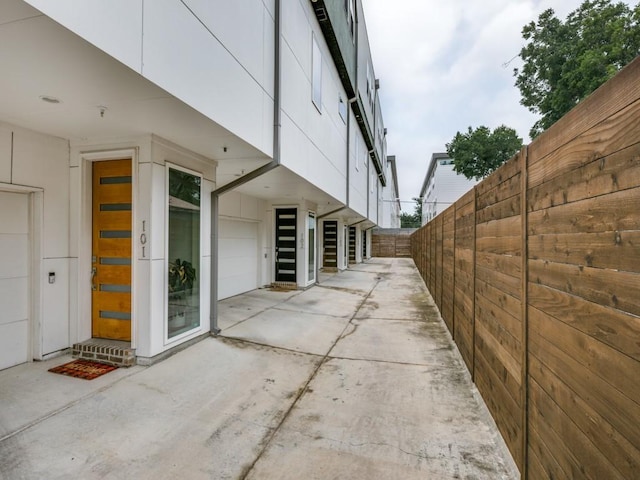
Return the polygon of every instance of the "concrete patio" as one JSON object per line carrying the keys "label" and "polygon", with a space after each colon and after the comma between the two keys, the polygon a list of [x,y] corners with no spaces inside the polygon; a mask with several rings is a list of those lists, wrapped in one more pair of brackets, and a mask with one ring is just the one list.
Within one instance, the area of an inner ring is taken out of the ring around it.
{"label": "concrete patio", "polygon": [[411,259],[374,259],[337,274],[322,274],[319,285],[304,291],[259,290],[219,302],[221,336],[208,338],[153,366],[119,369],[89,382],[46,372],[50,367],[70,361],[68,356],[0,371],[0,478],[5,479],[130,479],[506,479],[519,478],[514,465],[472,382]]}

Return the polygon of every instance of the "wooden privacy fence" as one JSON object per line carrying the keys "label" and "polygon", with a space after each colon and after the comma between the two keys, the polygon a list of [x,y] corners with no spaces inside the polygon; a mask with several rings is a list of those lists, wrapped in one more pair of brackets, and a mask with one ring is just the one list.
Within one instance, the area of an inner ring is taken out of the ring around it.
{"label": "wooden privacy fence", "polygon": [[411,258],[411,234],[417,229],[410,229],[406,228],[398,229],[383,229],[375,228],[372,233],[372,257]]}
{"label": "wooden privacy fence", "polygon": [[411,250],[416,264],[441,313],[478,388],[494,418],[524,478],[536,479],[551,478],[627,479],[640,478],[640,57],[518,154],[443,213],[412,235]]}

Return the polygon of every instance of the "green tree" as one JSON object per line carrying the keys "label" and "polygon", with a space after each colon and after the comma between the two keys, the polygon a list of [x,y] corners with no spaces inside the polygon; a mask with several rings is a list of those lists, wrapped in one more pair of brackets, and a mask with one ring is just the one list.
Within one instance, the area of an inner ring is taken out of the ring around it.
{"label": "green tree", "polygon": [[574,11],[569,14],[565,22],[557,18],[552,9],[545,10],[536,21],[523,26],[522,34],[526,43],[519,53],[524,65],[519,69],[514,69],[515,83],[521,94],[521,104],[541,117],[530,130],[531,139],[551,126],[578,103],[630,62],[640,53],[640,4],[632,9],[624,3],[613,3],[609,0],[586,0]]}
{"label": "green tree", "polygon": [[480,179],[491,173],[520,150],[523,144],[514,129],[502,125],[491,131],[487,126],[481,126],[474,130],[470,126],[467,133],[457,132],[451,142],[446,144],[447,153],[454,162],[454,171],[470,179]]}
{"label": "green tree", "polygon": [[401,228],[420,228],[422,224],[422,202],[420,198],[415,197],[411,199],[417,203],[414,207],[414,213],[410,214],[406,212],[402,212],[400,216]]}

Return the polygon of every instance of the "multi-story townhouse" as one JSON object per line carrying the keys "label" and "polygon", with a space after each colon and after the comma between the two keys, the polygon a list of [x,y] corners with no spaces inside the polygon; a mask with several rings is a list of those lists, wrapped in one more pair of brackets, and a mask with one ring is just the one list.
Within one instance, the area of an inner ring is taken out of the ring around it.
{"label": "multi-story townhouse", "polygon": [[478,181],[472,179],[468,179],[463,175],[457,173],[454,169],[453,160],[449,157],[447,153],[434,153],[431,157],[423,183],[419,197],[422,204],[422,225],[427,223],[441,212],[445,210],[464,194],[476,185]]}
{"label": "multi-story townhouse", "polygon": [[217,330],[217,300],[278,281],[304,287],[316,283],[318,268],[344,268],[369,256],[369,230],[379,222],[380,201],[387,187],[385,134],[360,0],[93,0],[2,0],[0,14],[0,238],[0,368],[51,356],[70,348],[107,352],[101,345],[115,345],[144,364],[178,347]]}
{"label": "multi-story townhouse", "polygon": [[401,227],[400,217],[401,213],[401,201],[399,195],[396,161],[395,155],[387,156],[386,169],[387,182],[389,182],[388,187],[381,190],[381,196],[379,204],[381,212],[378,224],[379,228],[388,228],[393,229]]}

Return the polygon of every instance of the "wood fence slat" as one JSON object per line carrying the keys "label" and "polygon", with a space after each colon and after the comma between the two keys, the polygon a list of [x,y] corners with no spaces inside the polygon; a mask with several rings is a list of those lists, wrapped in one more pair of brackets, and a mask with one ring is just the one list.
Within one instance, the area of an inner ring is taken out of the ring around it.
{"label": "wood fence slat", "polygon": [[522,272],[522,258],[518,256],[503,255],[485,252],[478,252],[476,256],[477,264],[484,267],[493,269],[494,270],[517,278],[521,278]]}
{"label": "wood fence slat", "polygon": [[616,310],[601,306],[572,295],[567,294],[547,287],[531,284],[529,288],[530,294],[530,304],[565,323],[636,360],[640,360],[640,319]]}
{"label": "wood fence slat", "polygon": [[[634,371],[640,379],[640,359],[638,340],[640,336],[640,320],[630,327],[624,324],[624,318],[608,318],[613,311],[606,312],[604,308],[575,297],[568,301],[563,301],[561,294],[548,288],[530,285],[530,305],[556,321],[540,324],[541,332],[553,332],[558,335],[567,335],[561,339],[563,348],[566,352],[573,352],[576,358],[589,354],[585,358],[586,365],[590,366],[595,374],[599,375],[612,386],[640,403],[640,382],[628,382],[629,376]],[[624,315],[616,312],[616,316]],[[598,309],[593,312],[591,308]]]}
{"label": "wood fence slat", "polygon": [[[482,341],[483,345],[487,345],[494,353],[512,377],[520,379],[520,359],[518,353],[520,349],[520,341],[512,335],[497,321],[491,318],[483,318],[483,321],[476,321],[476,349],[478,349],[478,342]],[[482,301],[476,298],[476,317],[482,314],[482,305]]]}
{"label": "wood fence slat", "polygon": [[[547,452],[546,446],[542,444],[536,432],[532,431],[530,434],[530,440],[528,443],[528,447],[526,473],[527,478],[538,479],[542,479],[546,478],[550,479],[555,478],[563,478],[563,476],[559,473],[561,470],[555,461],[553,465],[553,468],[543,465],[543,459],[547,461],[552,458],[551,454]],[[540,451],[544,449],[544,453]],[[534,448],[534,446],[539,448]]]}
{"label": "wood fence slat", "polygon": [[493,189],[508,182],[513,177],[517,175],[520,171],[519,158],[519,154],[517,154],[502,165],[491,175],[487,177],[481,182],[475,186],[478,198],[484,196]]}
{"label": "wood fence slat", "polygon": [[482,337],[476,338],[476,346],[477,350],[482,356],[487,366],[500,380],[505,389],[516,404],[520,404],[521,394],[521,384],[519,380],[519,375],[515,378],[505,366],[501,359],[497,354],[496,350],[492,349],[490,344],[486,343]]}
{"label": "wood fence slat", "polygon": [[638,100],[626,106],[618,112],[596,124],[590,129],[581,134],[571,142],[561,146],[556,150],[552,152],[545,158],[532,164],[529,170],[530,186],[536,186],[549,181],[565,173],[583,167],[594,160],[602,158],[624,149],[638,141],[637,133],[640,128],[640,102]]}
{"label": "wood fence slat", "polygon": [[639,446],[635,446],[624,437],[606,421],[598,411],[582,398],[578,396],[563,382],[540,364],[535,357],[532,361],[540,375],[536,377],[536,385],[548,395],[553,394],[553,400],[562,411],[589,439],[593,444],[598,446],[605,458],[610,459],[613,466],[626,478],[632,478],[640,467],[640,453]]}
{"label": "wood fence slat", "polygon": [[483,297],[488,299],[497,306],[516,319],[520,319],[521,309],[521,303],[520,299],[516,298],[493,286],[484,281],[477,279],[476,282],[476,292],[479,297]]}
{"label": "wood fence slat", "polygon": [[[549,374],[545,370],[554,375],[578,396],[586,401],[609,423],[633,445],[640,445],[640,431],[637,427],[640,416],[640,405],[609,384],[584,363],[585,355],[573,356],[562,349],[563,345],[553,328],[553,324],[558,322],[533,307],[529,307],[530,335],[530,377],[536,381],[539,377]],[[548,325],[552,330],[548,332],[543,331],[542,325]]]}
{"label": "wood fence slat", "polygon": [[572,233],[591,233],[617,231],[636,230],[640,229],[640,187],[617,192],[536,211],[529,214],[529,222],[528,235],[535,235],[559,233],[567,234]]}
{"label": "wood fence slat", "polygon": [[560,412],[557,406],[539,386],[534,380],[530,388],[532,406],[530,414],[537,427],[538,431],[544,431],[543,437],[558,462],[568,474],[567,478],[576,478],[624,480],[620,474],[594,447],[580,430]]}
{"label": "wood fence slat", "polygon": [[519,215],[521,207],[520,202],[520,196],[515,196],[506,199],[484,208],[477,213],[477,219],[478,223],[482,223],[490,221]]}
{"label": "wood fence slat", "polygon": [[513,216],[500,219],[488,221],[489,222],[479,223],[476,227],[478,236],[482,238],[491,237],[516,236],[521,240],[521,225],[520,216]]}
{"label": "wood fence slat", "polygon": [[476,240],[476,245],[477,251],[482,252],[492,253],[506,255],[513,255],[520,256],[521,250],[521,236],[505,236],[501,237],[478,237]]}
{"label": "wood fence slat", "polygon": [[613,115],[635,101],[640,98],[640,63],[637,59],[628,65],[613,78],[604,84],[577,106],[560,119],[554,126],[541,134],[535,141],[536,150],[529,153],[529,165],[534,164],[548,156],[552,152],[557,150],[560,146],[565,145],[606,118]]}
{"label": "wood fence slat", "polygon": [[640,142],[601,159],[595,160],[578,170],[568,172],[555,178],[550,181],[532,188],[529,191],[528,211],[535,211],[585,199],[592,198],[595,194],[602,195],[632,188],[640,184]]}
{"label": "wood fence slat", "polygon": [[529,259],[529,281],[536,284],[542,285],[574,295],[578,296],[588,301],[635,315],[640,317],[640,274],[608,269],[586,267],[579,265],[556,263],[543,260]]}
{"label": "wood fence slat", "polygon": [[515,461],[521,471],[523,466],[518,460],[522,458],[521,449],[522,445],[520,436],[521,430],[519,411],[519,406],[508,393],[500,379],[491,368],[489,368],[483,357],[481,352],[476,348],[474,363],[476,367],[474,380],[505,441],[505,442]]}
{"label": "wood fence slat", "polygon": [[589,233],[573,234],[553,234],[529,236],[529,258],[536,260],[541,260],[600,268],[606,268],[640,273],[640,231],[626,231],[622,232]]}
{"label": "wood fence slat", "polygon": [[501,290],[519,300],[521,297],[520,282],[520,278],[512,276],[477,265],[476,268],[476,279],[487,283]]}
{"label": "wood fence slat", "polygon": [[505,181],[500,183],[485,193],[478,196],[478,209],[480,210],[520,194],[521,188],[520,171],[513,170],[514,175]]}

